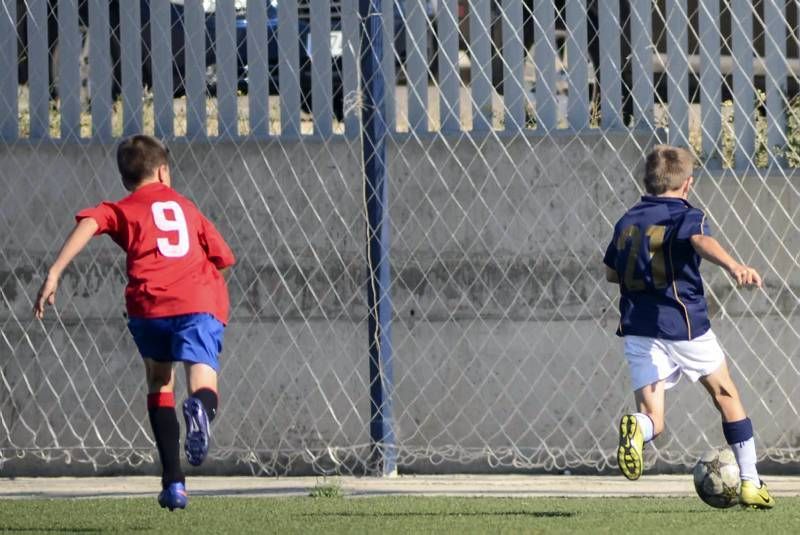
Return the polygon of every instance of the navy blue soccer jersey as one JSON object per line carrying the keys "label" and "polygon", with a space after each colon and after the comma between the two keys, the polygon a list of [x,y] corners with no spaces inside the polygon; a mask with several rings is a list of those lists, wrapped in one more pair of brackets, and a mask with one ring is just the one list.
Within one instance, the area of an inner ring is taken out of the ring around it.
{"label": "navy blue soccer jersey", "polygon": [[704,213],[681,198],[645,196],[639,202],[625,213],[615,226],[613,238],[606,251],[604,263],[617,273],[620,283],[620,323],[617,332],[619,336],[634,335],[673,340],[690,340],[704,334],[710,327],[707,305],[704,295],[702,279],[699,270],[701,259],[692,246],[690,240],[691,236],[701,234],[709,235],[710,231]]}

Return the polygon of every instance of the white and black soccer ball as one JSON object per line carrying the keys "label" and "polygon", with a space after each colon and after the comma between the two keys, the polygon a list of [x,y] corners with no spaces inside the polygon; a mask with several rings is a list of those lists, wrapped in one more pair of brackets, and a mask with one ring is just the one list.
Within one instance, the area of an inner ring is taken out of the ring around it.
{"label": "white and black soccer ball", "polygon": [[740,473],[736,459],[730,448],[724,447],[710,450],[703,454],[697,462],[693,471],[694,486],[699,497],[707,504],[716,508],[729,508],[739,503],[740,481]]}

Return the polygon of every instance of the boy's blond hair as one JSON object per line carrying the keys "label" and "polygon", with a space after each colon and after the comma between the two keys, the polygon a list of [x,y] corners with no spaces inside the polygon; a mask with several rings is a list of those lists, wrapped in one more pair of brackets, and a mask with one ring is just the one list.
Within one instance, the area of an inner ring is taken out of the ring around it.
{"label": "boy's blond hair", "polygon": [[646,158],[643,183],[646,191],[651,195],[660,195],[666,192],[680,188],[684,181],[692,174],[694,166],[694,157],[688,150],[668,145],[655,145]]}

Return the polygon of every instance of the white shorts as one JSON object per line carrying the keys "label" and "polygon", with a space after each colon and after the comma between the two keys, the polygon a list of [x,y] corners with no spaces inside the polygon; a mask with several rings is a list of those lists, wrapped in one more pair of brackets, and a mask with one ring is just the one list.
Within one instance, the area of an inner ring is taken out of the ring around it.
{"label": "white shorts", "polygon": [[637,336],[624,336],[624,352],[628,363],[633,391],[661,380],[665,380],[665,389],[671,388],[677,384],[682,374],[686,375],[693,382],[716,371],[724,361],[724,355],[713,332],[709,329],[706,333],[692,340],[679,341]]}

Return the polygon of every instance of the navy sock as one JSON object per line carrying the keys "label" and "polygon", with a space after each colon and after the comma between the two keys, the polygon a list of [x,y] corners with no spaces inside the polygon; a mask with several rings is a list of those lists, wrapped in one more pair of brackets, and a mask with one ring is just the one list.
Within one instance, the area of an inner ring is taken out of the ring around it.
{"label": "navy sock", "polygon": [[191,395],[201,402],[207,414],[209,421],[210,422],[214,420],[218,406],[218,396],[216,392],[208,388],[200,388]]}
{"label": "navy sock", "polygon": [[753,429],[751,421],[748,417],[744,419],[732,422],[723,422],[722,425],[724,435],[727,442],[729,444],[744,442],[753,437]]}
{"label": "navy sock", "polygon": [[160,459],[162,466],[162,486],[165,487],[174,482],[185,482],[184,474],[180,464],[180,427],[175,410],[174,393],[161,392],[148,394],[147,399],[149,417]]}
{"label": "navy sock", "polygon": [[743,480],[750,480],[760,486],[760,480],[756,466],[757,457],[752,424],[749,417],[738,421],[722,423],[723,433],[735,456],[740,470],[740,475]]}

